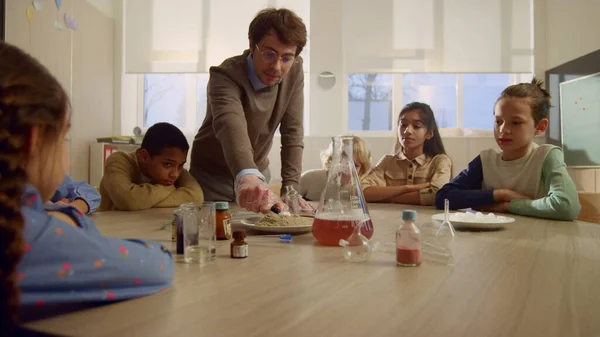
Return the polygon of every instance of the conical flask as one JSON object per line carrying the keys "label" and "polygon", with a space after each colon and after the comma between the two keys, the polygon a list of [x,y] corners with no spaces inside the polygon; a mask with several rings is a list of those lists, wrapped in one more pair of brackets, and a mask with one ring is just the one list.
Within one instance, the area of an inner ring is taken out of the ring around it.
{"label": "conical flask", "polygon": [[363,194],[353,158],[353,137],[349,136],[332,137],[332,145],[333,149],[332,160],[328,173],[327,182],[323,191],[317,208],[313,225],[313,235],[317,241],[324,245],[335,246],[339,245],[340,240],[347,240],[352,234],[355,226],[364,221],[361,231],[362,235],[369,239],[373,236],[373,226]]}

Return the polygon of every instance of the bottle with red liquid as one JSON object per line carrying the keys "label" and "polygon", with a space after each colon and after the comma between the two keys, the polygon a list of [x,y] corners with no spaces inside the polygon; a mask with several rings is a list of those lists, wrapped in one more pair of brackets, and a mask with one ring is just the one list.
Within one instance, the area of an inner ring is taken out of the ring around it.
{"label": "bottle with red liquid", "polygon": [[338,136],[331,139],[332,159],[328,171],[327,181],[316,210],[312,231],[314,237],[320,244],[331,246],[339,246],[340,240],[347,240],[353,233],[355,227],[362,221],[363,223],[360,232],[365,238],[370,239],[373,234],[373,226],[363,194],[353,157],[353,148],[354,136]]}
{"label": "bottle with red liquid", "polygon": [[413,210],[404,210],[402,213],[402,218],[405,222],[398,229],[396,235],[396,261],[398,266],[412,267],[420,265],[422,260],[421,243],[421,233],[419,229],[415,224],[415,222],[417,216],[417,212]]}

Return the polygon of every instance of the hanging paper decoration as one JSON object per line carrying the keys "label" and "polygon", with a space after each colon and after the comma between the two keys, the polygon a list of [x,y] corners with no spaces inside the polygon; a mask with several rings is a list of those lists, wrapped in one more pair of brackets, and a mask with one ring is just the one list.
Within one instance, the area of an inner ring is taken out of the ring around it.
{"label": "hanging paper decoration", "polygon": [[42,3],[40,1],[36,0],[34,1],[33,2],[33,7],[34,7],[36,11],[40,11],[43,7]]}
{"label": "hanging paper decoration", "polygon": [[77,20],[67,13],[65,13],[64,16],[64,20],[66,27],[74,31],[78,29],[78,24]]}
{"label": "hanging paper decoration", "polygon": [[78,28],[78,23],[76,19],[74,18],[72,18],[71,26],[70,28],[74,31],[76,31]]}
{"label": "hanging paper decoration", "polygon": [[26,10],[26,15],[28,20],[28,24],[29,32],[28,30],[29,36],[29,44],[31,45],[32,26],[32,23],[35,17],[35,10],[33,7],[29,6],[28,6]]}
{"label": "hanging paper decoration", "polygon": [[35,11],[33,7],[29,6],[28,5],[26,12],[27,18],[30,25],[33,21],[35,17]]}
{"label": "hanging paper decoration", "polygon": [[63,25],[57,20],[55,20],[54,23],[54,27],[59,31],[63,31],[64,29]]}

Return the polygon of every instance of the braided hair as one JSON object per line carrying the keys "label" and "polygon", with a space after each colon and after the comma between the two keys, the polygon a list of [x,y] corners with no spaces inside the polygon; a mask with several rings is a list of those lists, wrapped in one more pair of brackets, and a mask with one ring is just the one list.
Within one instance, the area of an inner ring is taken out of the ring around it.
{"label": "braided hair", "polygon": [[69,104],[65,91],[48,70],[32,57],[19,49],[0,40],[0,253],[0,325],[3,333],[11,333],[18,319],[19,295],[17,266],[24,253],[23,225],[24,221],[21,212],[21,200],[28,178],[26,170],[31,136],[33,127],[39,127],[44,138],[44,143],[52,145],[63,130]]}

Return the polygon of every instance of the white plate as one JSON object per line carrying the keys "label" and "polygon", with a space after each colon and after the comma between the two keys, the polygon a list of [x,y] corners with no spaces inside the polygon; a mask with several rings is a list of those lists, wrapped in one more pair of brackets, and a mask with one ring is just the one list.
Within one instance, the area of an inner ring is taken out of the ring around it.
{"label": "white plate", "polygon": [[308,233],[312,231],[312,225],[315,218],[309,217],[300,217],[305,221],[306,225],[304,226],[255,226],[262,218],[262,216],[256,216],[243,219],[240,222],[243,227],[259,232],[281,234],[301,234]]}
{"label": "white plate", "polygon": [[[492,222],[476,222],[468,221],[470,222],[462,221],[456,221],[452,220],[452,214],[456,213],[450,213],[450,221],[455,228],[456,229],[465,229],[488,230],[496,230],[504,228],[505,224],[514,222],[516,220],[513,218],[504,216],[496,215],[496,221],[492,223]],[[432,220],[440,223],[441,224],[444,220],[444,213],[439,213],[432,216]]]}

